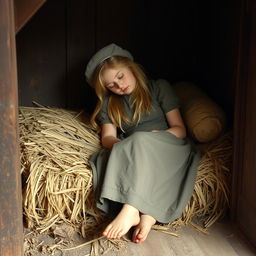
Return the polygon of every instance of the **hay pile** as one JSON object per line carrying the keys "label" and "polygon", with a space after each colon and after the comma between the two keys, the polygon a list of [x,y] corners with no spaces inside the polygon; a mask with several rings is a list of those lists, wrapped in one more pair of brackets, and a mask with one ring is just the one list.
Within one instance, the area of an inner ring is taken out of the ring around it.
{"label": "hay pile", "polygon": [[[92,153],[100,149],[99,137],[86,122],[82,121],[78,113],[67,110],[41,107],[33,108],[19,107],[19,120],[22,174],[23,178],[23,200],[24,213],[29,229],[37,229],[41,233],[48,230],[55,224],[65,222],[80,229],[83,236],[86,236],[87,230],[99,225],[104,220],[93,206],[92,187],[92,174],[88,163],[88,159]],[[226,212],[229,199],[229,172],[232,160],[232,134],[229,133],[221,137],[210,145],[199,164],[196,184],[193,195],[181,218],[166,227],[188,224],[192,222],[194,217],[201,217],[205,228],[210,226]]]}
{"label": "hay pile", "polygon": [[100,149],[99,140],[98,136],[85,122],[81,122],[76,112],[72,112],[60,109],[38,108],[30,108],[20,107],[19,112],[20,145],[21,149],[21,169],[23,180],[23,206],[26,219],[29,228],[44,232],[54,225],[63,221],[70,224],[78,226],[85,222],[87,226],[91,226],[99,222],[100,217],[93,207],[93,199],[90,195],[92,188],[92,173],[88,163],[88,159],[92,153]]}

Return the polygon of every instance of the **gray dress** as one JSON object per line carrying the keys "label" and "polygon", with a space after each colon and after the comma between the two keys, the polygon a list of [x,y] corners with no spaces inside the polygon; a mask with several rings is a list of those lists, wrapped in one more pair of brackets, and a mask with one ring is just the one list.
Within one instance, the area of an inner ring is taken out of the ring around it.
{"label": "gray dress", "polygon": [[[142,116],[140,122],[136,125],[124,124],[125,133],[119,135],[124,139],[113,145],[112,149],[102,149],[101,151],[94,153],[90,159],[90,163],[93,171],[93,183],[97,207],[105,214],[111,217],[115,217],[118,213],[124,203],[130,204],[136,208],[142,213],[150,215],[155,218],[158,222],[164,223],[168,223],[180,217],[184,208],[188,202],[192,194],[196,177],[197,165],[200,158],[199,154],[189,139],[181,139],[168,132],[164,131],[169,128],[167,122],[165,114],[170,111],[179,107],[177,98],[170,84],[164,80],[159,80],[155,81],[149,81],[148,84],[152,96],[153,108],[150,114]],[[108,101],[106,100],[100,114],[99,119],[102,124],[111,123],[107,113],[107,109]],[[121,96],[128,116],[132,114],[129,103],[130,95]],[[151,132],[152,129],[163,130],[159,132]]]}

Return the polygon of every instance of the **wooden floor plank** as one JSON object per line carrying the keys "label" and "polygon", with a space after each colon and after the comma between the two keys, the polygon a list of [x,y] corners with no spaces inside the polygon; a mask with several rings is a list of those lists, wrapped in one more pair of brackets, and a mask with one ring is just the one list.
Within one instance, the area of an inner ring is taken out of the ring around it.
{"label": "wooden floor plank", "polygon": [[105,255],[108,256],[255,256],[256,252],[239,234],[239,232],[234,228],[230,222],[225,221],[214,224],[209,230],[209,234],[207,235],[200,232],[191,227],[185,227],[176,232],[181,236],[176,237],[165,234],[158,231],[151,231],[147,239],[144,243],[138,245],[131,242],[128,244],[128,248],[117,253],[110,252]]}
{"label": "wooden floor plank", "polygon": [[[233,248],[227,241],[224,235],[224,234],[218,232],[218,228],[217,230],[210,230],[209,235],[201,234],[203,233],[194,232],[194,231],[190,229],[186,229],[186,233],[190,234],[193,235],[195,241],[200,247],[203,253],[203,255],[211,256],[222,255],[228,255],[237,256],[237,254]],[[187,234],[185,235],[187,239]]]}

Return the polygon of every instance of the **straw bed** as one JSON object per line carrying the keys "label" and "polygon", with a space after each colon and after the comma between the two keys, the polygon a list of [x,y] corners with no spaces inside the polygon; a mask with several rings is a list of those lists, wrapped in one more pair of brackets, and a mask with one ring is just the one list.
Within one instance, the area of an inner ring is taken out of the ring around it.
{"label": "straw bed", "polygon": [[86,123],[81,121],[77,115],[77,113],[61,109],[37,108],[28,108],[20,107],[19,119],[22,173],[24,182],[23,185],[23,207],[29,229],[36,229],[41,232],[46,231],[56,223],[63,221],[76,226],[79,226],[86,221],[91,224],[97,221],[101,217],[93,207],[92,201],[89,196],[92,191],[92,173],[88,163],[88,159],[92,153],[100,149],[99,139],[97,134]]}
{"label": "straw bed", "polygon": [[[23,180],[23,208],[28,228],[42,232],[48,231],[56,224],[65,222],[80,230],[81,234],[85,237],[89,231],[103,223],[104,219],[94,207],[94,199],[92,193],[92,173],[88,161],[90,155],[100,149],[99,137],[79,113],[62,109],[39,107],[34,108],[20,107],[19,112],[20,143],[21,151],[21,169]],[[204,228],[208,228],[226,212],[229,200],[229,182],[232,157],[232,133],[227,133],[211,144],[203,155],[198,168],[198,173],[193,194],[181,217],[173,223],[170,223],[164,227],[175,227],[191,223],[197,227],[193,220],[199,217]],[[153,226],[158,230],[168,231],[160,226]]]}

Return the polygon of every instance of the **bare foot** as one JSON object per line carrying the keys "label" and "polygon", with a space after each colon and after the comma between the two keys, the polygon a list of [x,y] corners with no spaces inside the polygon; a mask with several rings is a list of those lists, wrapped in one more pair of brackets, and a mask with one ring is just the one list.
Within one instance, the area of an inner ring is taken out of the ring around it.
{"label": "bare foot", "polygon": [[150,231],[152,226],[156,223],[156,221],[152,216],[144,214],[142,214],[140,219],[140,223],[138,225],[135,229],[135,230],[133,234],[132,241],[135,243],[140,243],[146,240],[147,236]]}
{"label": "bare foot", "polygon": [[104,236],[109,239],[119,238],[126,234],[132,226],[135,226],[139,224],[140,220],[139,212],[137,209],[130,205],[126,204],[125,203],[122,209],[117,216],[106,228],[103,233]]}

